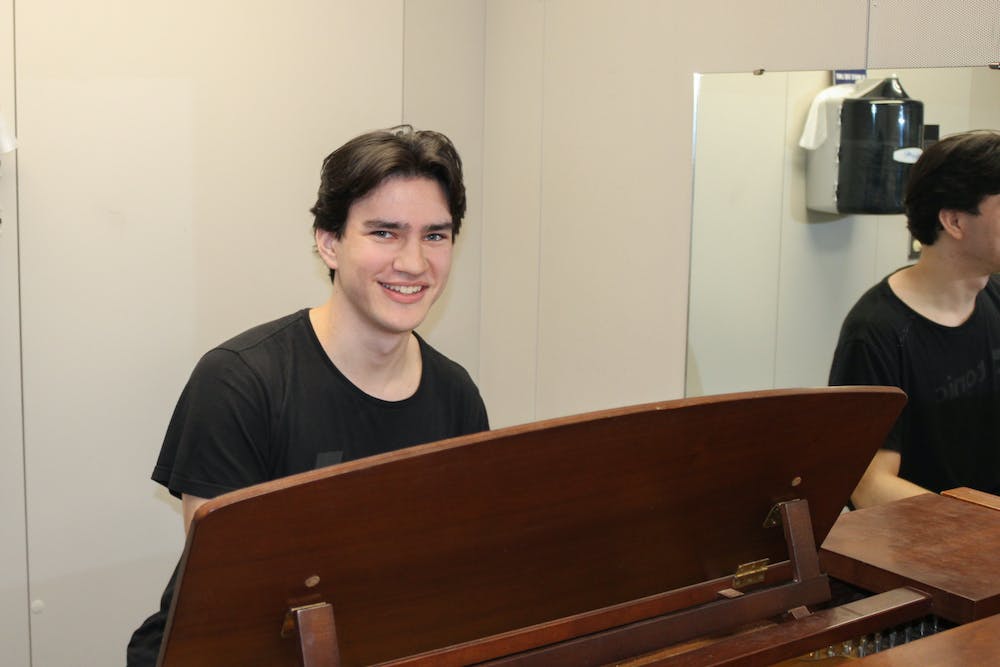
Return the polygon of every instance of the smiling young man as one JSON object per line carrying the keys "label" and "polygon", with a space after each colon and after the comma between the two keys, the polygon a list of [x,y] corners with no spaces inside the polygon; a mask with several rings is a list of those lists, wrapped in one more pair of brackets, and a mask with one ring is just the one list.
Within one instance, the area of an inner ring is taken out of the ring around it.
{"label": "smiling young man", "polygon": [[[460,158],[451,142],[442,134],[403,127],[360,135],[332,153],[324,160],[317,202],[313,208],[316,250],[328,268],[333,286],[327,302],[256,327],[211,350],[199,361],[179,400],[169,425],[152,478],[182,500],[185,530],[198,506],[221,493],[326,465],[488,429],[487,412],[477,389],[465,369],[433,349],[415,331],[447,284],[454,245],[467,206]],[[155,665],[172,594],[176,570],[161,600],[161,608],[136,631],[127,649],[129,667]]]}
{"label": "smiling young man", "polygon": [[898,386],[908,394],[908,402],[882,448],[877,452],[851,498],[857,508],[920,494],[964,486],[1000,494],[1000,276],[1000,166],[1000,132],[980,131],[953,135],[929,147],[914,166],[908,181],[905,204],[909,229],[923,247],[919,262],[893,273],[864,294],[845,319],[830,373],[830,385],[865,384]]}

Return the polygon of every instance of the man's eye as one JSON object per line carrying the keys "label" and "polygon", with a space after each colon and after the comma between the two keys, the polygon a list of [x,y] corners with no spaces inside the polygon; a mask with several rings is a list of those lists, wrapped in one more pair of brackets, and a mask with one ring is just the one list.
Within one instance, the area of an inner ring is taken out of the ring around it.
{"label": "man's eye", "polygon": [[388,230],[373,230],[372,233],[375,236],[379,238],[392,238],[392,232]]}
{"label": "man's eye", "polygon": [[447,235],[440,233],[434,232],[436,233],[431,233],[426,236],[427,240],[432,241],[440,241],[447,240]]}

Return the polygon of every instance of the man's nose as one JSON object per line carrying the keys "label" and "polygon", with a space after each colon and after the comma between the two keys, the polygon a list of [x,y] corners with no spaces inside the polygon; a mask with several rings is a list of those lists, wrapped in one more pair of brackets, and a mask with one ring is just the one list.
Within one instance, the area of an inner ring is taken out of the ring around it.
{"label": "man's nose", "polygon": [[420,274],[426,269],[427,263],[423,248],[420,242],[416,240],[408,240],[401,247],[394,261],[393,268],[398,271],[411,274]]}

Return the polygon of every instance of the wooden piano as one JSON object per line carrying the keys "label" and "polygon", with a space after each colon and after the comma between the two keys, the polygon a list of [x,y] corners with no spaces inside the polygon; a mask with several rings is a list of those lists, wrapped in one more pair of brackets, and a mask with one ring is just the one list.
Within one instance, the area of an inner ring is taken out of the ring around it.
{"label": "wooden piano", "polygon": [[830,605],[830,581],[821,570],[817,550],[837,520],[850,493],[906,400],[900,391],[891,388],[839,387],[809,390],[778,390],[670,401],[561,418],[438,442],[285,478],[221,496],[199,507],[190,529],[159,661],[161,667],[424,665],[765,665],[926,616],[932,610],[933,596],[902,584],[840,606]]}

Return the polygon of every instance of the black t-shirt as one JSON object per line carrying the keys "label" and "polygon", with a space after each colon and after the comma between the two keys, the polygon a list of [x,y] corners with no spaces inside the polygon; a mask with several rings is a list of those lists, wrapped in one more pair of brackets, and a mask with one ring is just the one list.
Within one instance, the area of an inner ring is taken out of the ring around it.
{"label": "black t-shirt", "polygon": [[[176,496],[186,493],[207,499],[243,487],[332,464],[489,429],[487,414],[480,394],[466,371],[418,337],[422,361],[421,380],[415,393],[405,400],[390,402],[371,397],[352,384],[333,364],[322,347],[309,321],[307,309],[246,331],[205,354],[195,368],[174,410],[152,477]],[[128,647],[128,667],[155,665],[176,576],[175,570],[161,600],[161,608],[136,631]]]}
{"label": "black t-shirt", "polygon": [[397,402],[382,401],[363,392],[342,375],[325,353],[309,321],[307,309],[286,317],[254,328],[209,351],[196,366],[171,419],[152,478],[178,497],[183,493],[208,498],[229,491],[322,466],[488,429],[487,414],[480,396],[467,372],[418,337],[422,359],[420,386],[411,397]]}
{"label": "black t-shirt", "polygon": [[883,447],[901,453],[900,476],[934,492],[964,486],[995,493],[1000,491],[1000,312],[1000,278],[993,276],[977,297],[973,314],[959,326],[951,327],[938,324],[913,311],[893,293],[886,278],[865,293],[845,318],[832,364],[829,385],[885,385],[901,387],[909,399]]}

